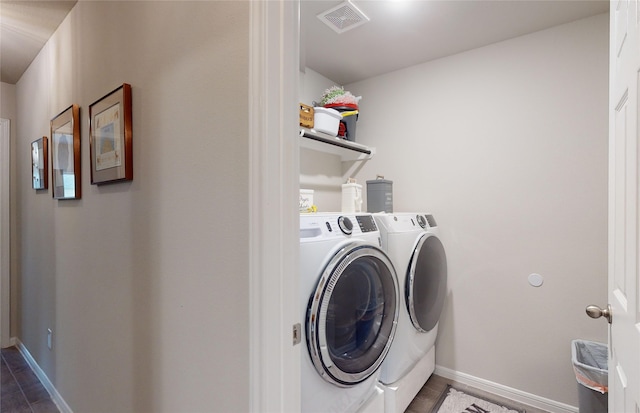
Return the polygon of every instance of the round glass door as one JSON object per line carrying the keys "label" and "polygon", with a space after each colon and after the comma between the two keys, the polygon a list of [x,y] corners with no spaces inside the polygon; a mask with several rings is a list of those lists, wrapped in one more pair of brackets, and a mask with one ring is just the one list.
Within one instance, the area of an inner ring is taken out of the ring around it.
{"label": "round glass door", "polygon": [[398,312],[398,291],[396,273],[389,259],[384,252],[373,246],[358,243],[349,245],[336,254],[325,269],[311,298],[306,320],[308,347],[316,370],[328,381],[341,386],[346,386],[363,381],[377,370],[389,350],[396,328]]}
{"label": "round glass door", "polygon": [[427,332],[433,329],[438,322],[443,308],[447,287],[447,262],[444,247],[437,236],[425,233],[419,240],[413,252],[407,274],[405,289],[407,307],[412,323],[417,330]]}

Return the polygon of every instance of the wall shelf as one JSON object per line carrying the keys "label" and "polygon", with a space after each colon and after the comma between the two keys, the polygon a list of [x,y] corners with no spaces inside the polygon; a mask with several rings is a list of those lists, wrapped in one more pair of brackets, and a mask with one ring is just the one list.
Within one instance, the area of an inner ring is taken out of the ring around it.
{"label": "wall shelf", "polygon": [[375,148],[370,147],[354,142],[349,141],[317,131],[313,129],[301,128],[300,133],[301,139],[300,146],[304,148],[340,156],[342,161],[351,161],[368,160],[372,158],[375,153]]}

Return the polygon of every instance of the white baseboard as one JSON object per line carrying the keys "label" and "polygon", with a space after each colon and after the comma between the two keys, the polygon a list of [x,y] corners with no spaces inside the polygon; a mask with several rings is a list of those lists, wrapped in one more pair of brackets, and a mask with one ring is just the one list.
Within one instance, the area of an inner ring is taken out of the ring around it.
{"label": "white baseboard", "polygon": [[440,366],[436,365],[435,374],[475,388],[525,404],[534,407],[553,413],[578,413],[578,408],[567,404],[548,399],[486,380]]}
{"label": "white baseboard", "polygon": [[50,395],[52,400],[57,406],[61,413],[74,413],[58,392],[42,369],[39,366],[22,342],[16,338],[12,338],[20,352],[32,370],[36,375]]}

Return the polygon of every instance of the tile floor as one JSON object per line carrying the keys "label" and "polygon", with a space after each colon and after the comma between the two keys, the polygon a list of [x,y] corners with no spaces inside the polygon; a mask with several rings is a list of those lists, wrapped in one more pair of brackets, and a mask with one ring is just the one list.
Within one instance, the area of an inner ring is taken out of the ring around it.
{"label": "tile floor", "polygon": [[432,375],[427,382],[416,396],[410,405],[406,409],[405,413],[429,413],[438,401],[440,396],[448,384],[453,384],[457,388],[463,391],[466,389],[479,396],[485,396],[493,401],[505,403],[512,407],[524,410],[528,413],[548,413],[546,411],[520,403],[470,387],[436,375]]}
{"label": "tile floor", "polygon": [[0,413],[58,413],[60,412],[48,393],[15,346],[0,350]]}

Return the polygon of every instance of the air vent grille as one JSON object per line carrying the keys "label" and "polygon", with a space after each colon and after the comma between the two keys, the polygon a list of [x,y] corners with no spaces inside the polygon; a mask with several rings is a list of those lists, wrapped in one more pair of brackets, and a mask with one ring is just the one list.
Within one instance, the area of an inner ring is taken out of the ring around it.
{"label": "air vent grille", "polygon": [[348,1],[317,15],[320,20],[335,31],[340,34],[359,26],[369,21],[369,18],[352,3]]}

